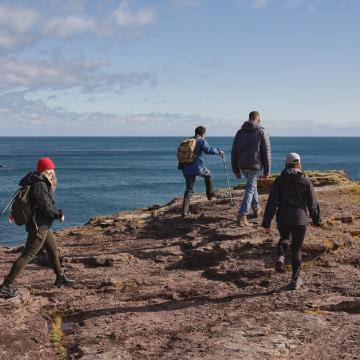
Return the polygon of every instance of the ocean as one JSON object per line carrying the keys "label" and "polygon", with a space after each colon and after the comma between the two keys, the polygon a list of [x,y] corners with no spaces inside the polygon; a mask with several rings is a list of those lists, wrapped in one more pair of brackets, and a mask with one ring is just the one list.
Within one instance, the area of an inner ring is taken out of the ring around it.
{"label": "ocean", "polygon": [[[58,207],[62,209],[65,215],[65,224],[53,223],[56,229],[84,224],[92,217],[105,214],[110,214],[123,210],[129,210],[168,202],[174,197],[183,196],[184,180],[181,172],[177,170],[176,149],[182,138],[174,137],[109,137],[105,138],[95,137],[0,137],[0,205],[1,211],[17,188],[19,180],[28,172],[35,169],[38,158],[45,156],[51,157],[56,162],[59,185],[56,194]],[[300,153],[305,170],[319,170],[340,169],[345,170],[352,179],[360,180],[360,138],[310,138],[272,137],[273,166],[272,171],[277,172],[282,169],[286,153],[294,151]],[[24,243],[26,236],[24,228],[9,224],[5,215],[0,220],[0,244],[14,246]],[[235,185],[239,182],[232,174],[230,160],[232,137],[212,137],[207,139],[211,145],[225,150],[227,167],[229,172],[231,186]],[[207,155],[207,164],[213,174],[215,186],[223,188],[227,186],[221,157]],[[204,191],[203,179],[197,179],[195,191]]]}

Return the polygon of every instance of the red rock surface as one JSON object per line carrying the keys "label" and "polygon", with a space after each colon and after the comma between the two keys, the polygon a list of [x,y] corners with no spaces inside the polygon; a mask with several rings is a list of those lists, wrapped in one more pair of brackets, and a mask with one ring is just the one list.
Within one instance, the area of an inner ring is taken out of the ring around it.
{"label": "red rock surface", "polygon": [[[274,223],[271,236],[262,232],[258,221],[252,220],[254,226],[249,229],[238,228],[234,221],[238,207],[230,206],[226,192],[220,192],[218,200],[209,203],[202,194],[195,196],[192,205],[193,216],[185,221],[179,216],[181,200],[177,198],[167,206],[93,219],[89,224],[58,233],[57,238],[65,270],[78,281],[74,289],[58,289],[53,287],[54,276],[51,269],[40,265],[44,262],[39,258],[24,271],[17,284],[23,293],[20,298],[10,300],[0,299],[0,359],[55,359],[64,358],[58,347],[62,344],[69,359],[344,359],[360,357],[360,185],[347,183],[317,189],[326,225],[325,229],[309,227],[303,251],[303,269],[304,287],[297,291],[288,291],[286,287],[290,279],[290,269],[284,274],[274,273],[273,266],[278,237]],[[0,274],[5,274],[19,254],[3,246],[0,250]],[[57,313],[62,317],[62,340],[56,344],[52,339],[51,317]],[[235,191],[234,195],[237,206],[241,200],[241,191]],[[266,195],[261,195],[261,202],[265,205]]]}

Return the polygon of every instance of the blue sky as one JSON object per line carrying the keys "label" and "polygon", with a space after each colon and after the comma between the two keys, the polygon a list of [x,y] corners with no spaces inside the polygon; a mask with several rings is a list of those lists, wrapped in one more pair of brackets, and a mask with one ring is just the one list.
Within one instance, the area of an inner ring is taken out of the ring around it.
{"label": "blue sky", "polygon": [[160,0],[156,1],[134,0],[34,0],[30,1],[0,1],[0,135],[186,135],[192,133],[194,127],[201,124],[208,128],[208,135],[234,135],[251,110],[259,110],[264,125],[272,135],[298,136],[311,135],[347,135],[360,136],[359,79],[360,52],[359,41],[360,0]]}

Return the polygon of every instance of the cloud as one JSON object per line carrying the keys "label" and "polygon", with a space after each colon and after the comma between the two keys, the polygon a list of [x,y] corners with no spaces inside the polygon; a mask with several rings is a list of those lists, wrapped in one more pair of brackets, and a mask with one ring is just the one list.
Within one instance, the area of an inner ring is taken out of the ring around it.
{"label": "cloud", "polygon": [[240,6],[249,6],[255,9],[261,9],[267,6],[269,2],[269,0],[238,0],[234,3]]}
{"label": "cloud", "polygon": [[0,25],[5,26],[20,33],[27,31],[39,22],[40,16],[38,12],[32,9],[13,5],[0,5]]}
{"label": "cloud", "polygon": [[132,11],[128,1],[122,1],[119,7],[115,10],[114,15],[116,22],[120,25],[126,27],[142,27],[147,26],[153,24],[156,20],[156,15],[155,11],[151,8],[146,7],[142,8],[135,12]]}
{"label": "cloud", "polygon": [[178,8],[193,8],[199,5],[200,5],[201,1],[199,0],[172,0],[171,2],[173,6],[177,7]]}
{"label": "cloud", "polygon": [[111,65],[107,60],[99,59],[93,59],[75,62],[59,61],[28,61],[10,58],[8,59],[0,59],[0,90],[5,91],[12,91],[22,89],[27,91],[46,90],[52,90],[77,89],[85,93],[96,93],[105,92],[122,93],[127,90],[133,88],[152,87],[156,86],[157,82],[155,76],[149,73],[131,72],[103,72],[102,67]]}
{"label": "cloud", "polygon": [[98,112],[85,112],[79,113],[70,111],[57,107],[51,108],[41,101],[27,99],[25,92],[13,92],[6,94],[0,95],[0,114],[3,114],[4,118],[0,123],[0,133],[3,135],[44,135],[48,136],[55,135],[72,135],[75,133],[79,135],[106,135],[110,136],[119,135],[149,135],[150,133],[164,135],[173,134],[175,124],[178,134],[183,135],[193,130],[194,126],[201,123],[208,125],[218,123],[218,119],[209,120],[197,115],[189,114],[167,113],[152,112],[148,113],[129,113],[121,114]]}
{"label": "cloud", "polygon": [[[78,112],[69,111],[59,107],[50,107],[40,100],[27,99],[25,92],[19,91],[0,95],[0,113],[2,117],[0,124],[0,132],[2,136],[15,135],[35,136],[40,135],[46,136],[63,135],[69,135],[90,136],[94,135],[113,136],[140,135],[144,136],[155,135],[167,136],[170,134],[176,136],[183,136],[191,133],[196,126],[201,124],[209,128],[210,134],[233,136],[240,124],[238,119],[227,118],[225,119],[204,117],[197,114],[160,112],[134,113]],[[264,125],[271,136],[290,136],[295,133],[299,136],[309,136],[308,128],[312,129],[310,136],[353,136],[360,135],[360,121],[346,122],[339,124],[332,124],[328,122],[308,121],[274,121],[268,120]]]}
{"label": "cloud", "polygon": [[317,8],[313,5],[308,5],[307,7],[307,11],[310,15],[311,14],[315,13],[316,9]]}
{"label": "cloud", "polygon": [[257,9],[265,7],[268,3],[268,0],[253,0],[253,4],[252,6]]}
{"label": "cloud", "polygon": [[13,49],[26,43],[30,41],[29,37],[27,35],[21,34],[16,34],[8,32],[0,32],[0,49],[4,50],[8,50]]}
{"label": "cloud", "polygon": [[89,17],[85,16],[73,15],[69,15],[71,16],[60,18],[54,18],[49,21],[45,27],[44,32],[45,34],[50,35],[66,38],[70,37],[74,35],[80,34],[85,32],[96,31],[96,24],[95,20]]}
{"label": "cloud", "polygon": [[304,1],[305,0],[288,0],[285,2],[285,6],[291,8],[295,8],[301,5],[303,5]]}

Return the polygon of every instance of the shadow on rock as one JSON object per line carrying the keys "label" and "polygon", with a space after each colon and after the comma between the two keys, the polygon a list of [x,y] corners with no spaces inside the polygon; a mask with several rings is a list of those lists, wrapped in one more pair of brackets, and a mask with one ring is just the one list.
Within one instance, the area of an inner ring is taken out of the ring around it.
{"label": "shadow on rock", "polygon": [[217,244],[210,248],[205,248],[200,250],[196,249],[192,249],[186,250],[183,256],[183,259],[176,263],[168,266],[166,269],[168,270],[181,269],[197,270],[206,268],[218,265],[222,261],[226,259],[228,255],[227,251],[220,247],[221,246]]}
{"label": "shadow on rock", "polygon": [[210,269],[203,272],[203,277],[207,278],[207,279],[215,281],[230,282],[241,288],[248,286],[257,285],[264,287],[268,287],[270,283],[266,278],[270,276],[269,272],[261,270],[244,270],[232,271],[220,272],[216,269]]}

